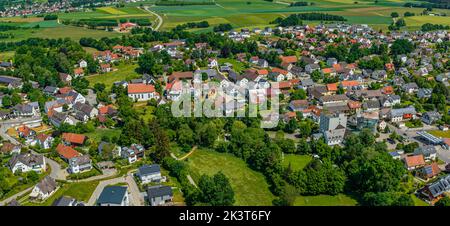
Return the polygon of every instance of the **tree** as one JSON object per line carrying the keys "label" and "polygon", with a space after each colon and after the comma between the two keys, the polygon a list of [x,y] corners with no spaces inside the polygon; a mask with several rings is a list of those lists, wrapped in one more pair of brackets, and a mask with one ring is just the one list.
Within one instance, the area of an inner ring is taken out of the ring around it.
{"label": "tree", "polygon": [[181,125],[179,130],[177,130],[177,135],[178,143],[183,146],[188,146],[193,144],[194,142],[194,134],[191,128],[189,128],[189,126],[185,124],[184,124],[182,125]]}
{"label": "tree", "polygon": [[392,12],[391,15],[392,18],[396,18],[400,16],[399,15],[397,12]]}
{"label": "tree", "polygon": [[357,192],[379,192],[396,191],[399,187],[401,179],[405,172],[404,166],[400,161],[392,159],[386,152],[378,152],[370,148],[364,150],[362,155],[357,157],[348,164],[347,173],[349,180],[349,184],[352,189]]}
{"label": "tree", "polygon": [[8,108],[12,106],[12,104],[11,97],[9,95],[5,95],[2,100],[2,105],[6,108]]}
{"label": "tree", "polygon": [[152,120],[150,124],[150,129],[154,135],[155,141],[154,149],[152,154],[154,159],[157,163],[159,163],[166,157],[170,156],[170,141],[167,135],[166,131],[163,130],[160,126],[156,120]]}
{"label": "tree", "polygon": [[294,186],[287,184],[287,185],[283,187],[280,197],[274,200],[273,203],[276,206],[293,206],[294,202],[298,195],[298,191],[297,190]]}
{"label": "tree", "polygon": [[442,207],[446,206],[450,206],[450,198],[446,196],[445,196],[435,203],[435,206],[439,206]]}
{"label": "tree", "polygon": [[414,45],[409,41],[405,39],[398,39],[394,41],[391,47],[391,54],[395,56],[397,55],[406,54],[407,54],[413,51],[414,49]]}
{"label": "tree", "polygon": [[212,121],[210,122],[205,124],[201,126],[197,134],[198,134],[199,141],[202,145],[207,147],[212,145],[214,142],[218,137],[219,131],[216,125]]}
{"label": "tree", "polygon": [[213,206],[228,206],[233,205],[235,201],[234,196],[234,192],[228,179],[220,170],[219,172],[212,177],[206,175],[202,175],[199,180],[198,187],[201,193],[200,197],[200,201],[204,203],[209,204]]}
{"label": "tree", "polygon": [[285,132],[293,134],[291,133],[293,133],[297,130],[298,126],[298,121],[297,123],[296,119],[291,119],[286,125],[284,129]]}

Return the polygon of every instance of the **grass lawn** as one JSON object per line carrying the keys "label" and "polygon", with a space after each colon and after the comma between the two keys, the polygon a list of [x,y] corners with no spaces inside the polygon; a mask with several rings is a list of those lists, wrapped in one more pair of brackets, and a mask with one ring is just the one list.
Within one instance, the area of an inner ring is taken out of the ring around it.
{"label": "grass lawn", "polygon": [[357,205],[357,201],[350,197],[344,194],[339,194],[335,196],[326,195],[310,196],[298,196],[295,201],[294,205],[297,206],[353,206]]}
{"label": "grass lawn", "polygon": [[88,76],[86,78],[89,82],[91,87],[92,87],[97,83],[101,83],[105,84],[107,89],[109,89],[112,87],[113,83],[117,81],[130,80],[135,78],[139,78],[140,76],[139,74],[135,72],[135,70],[138,66],[135,64],[120,64],[118,67],[112,66],[118,70],[106,73]]}
{"label": "grass lawn", "polygon": [[244,63],[241,62],[234,59],[223,58],[219,58],[218,61],[219,65],[221,65],[225,63],[229,63],[233,65],[233,69],[237,72],[241,72],[243,71],[245,67],[244,68]]}
{"label": "grass lawn", "polygon": [[28,206],[51,206],[55,200],[63,196],[68,196],[74,198],[79,201],[87,202],[99,183],[98,181],[89,181],[91,182],[70,183],[64,184],[50,197],[42,203],[37,203],[29,202],[26,198],[24,203],[22,203],[23,205]]}
{"label": "grass lawn", "polygon": [[141,106],[135,107],[139,115],[145,122],[149,122],[154,116],[153,113],[155,109],[155,107],[151,106],[143,105],[145,106]]}
{"label": "grass lawn", "polygon": [[288,167],[289,163],[291,164],[292,170],[299,171],[297,170],[302,170],[304,167],[308,165],[308,164],[312,159],[312,157],[308,155],[304,155],[288,154],[284,154],[284,158],[282,163],[284,167]]}
{"label": "grass lawn", "polygon": [[0,52],[0,60],[2,61],[6,61],[12,59],[13,59],[15,52],[16,51],[8,51],[6,52]]}
{"label": "grass lawn", "polygon": [[101,141],[102,136],[106,136],[110,137],[115,136],[120,136],[121,132],[121,130],[119,129],[98,128],[93,132],[84,134],[90,138],[91,139],[96,141],[99,142]]}
{"label": "grass lawn", "polygon": [[220,171],[222,171],[229,179],[232,187],[235,193],[235,205],[238,206],[252,205],[261,206],[267,206],[272,205],[272,200],[276,197],[269,191],[269,186],[261,173],[249,169],[244,161],[228,153],[220,153],[210,150],[198,149],[187,159],[190,167],[191,175],[196,182],[202,174],[212,175]]}
{"label": "grass lawn", "polygon": [[435,136],[443,138],[450,138],[450,130],[445,131],[437,130],[433,130],[431,131],[426,131],[429,133]]}
{"label": "grass lawn", "polygon": [[414,202],[414,205],[417,206],[429,206],[429,204],[422,200],[418,198],[413,194],[411,194],[411,197]]}

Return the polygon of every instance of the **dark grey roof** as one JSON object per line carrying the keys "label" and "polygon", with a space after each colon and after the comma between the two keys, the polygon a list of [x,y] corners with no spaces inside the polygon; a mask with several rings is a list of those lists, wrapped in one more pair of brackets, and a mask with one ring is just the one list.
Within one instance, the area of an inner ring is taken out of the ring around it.
{"label": "dark grey roof", "polygon": [[7,84],[21,82],[22,80],[22,79],[10,76],[0,76],[0,83],[5,83]]}
{"label": "dark grey roof", "polygon": [[117,186],[107,186],[109,187],[105,187],[97,201],[97,204],[121,204],[123,199],[127,192],[127,187]]}
{"label": "dark grey roof", "polygon": [[168,186],[158,185],[156,186],[148,187],[147,190],[148,198],[160,197],[165,196],[171,196],[173,195],[172,188]]}
{"label": "dark grey roof", "polygon": [[51,86],[47,86],[44,88],[44,92],[51,93],[55,93],[58,89],[59,88]]}
{"label": "dark grey roof", "polygon": [[157,164],[153,164],[151,165],[146,165],[142,166],[138,169],[139,173],[139,175],[143,176],[148,175],[154,174],[156,173],[160,173],[160,166]]}
{"label": "dark grey roof", "polygon": [[63,196],[53,202],[52,206],[72,206],[75,201],[75,199]]}
{"label": "dark grey roof", "polygon": [[88,155],[84,155],[76,157],[70,159],[71,166],[72,165],[76,165],[74,166],[83,165],[90,164],[91,162],[90,156]]}

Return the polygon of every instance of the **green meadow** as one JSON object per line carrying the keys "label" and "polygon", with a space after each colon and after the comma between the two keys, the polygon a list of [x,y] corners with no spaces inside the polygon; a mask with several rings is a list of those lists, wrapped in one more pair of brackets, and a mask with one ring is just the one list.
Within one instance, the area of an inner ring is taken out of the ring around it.
{"label": "green meadow", "polygon": [[228,153],[221,153],[211,150],[198,149],[186,159],[190,167],[191,175],[196,182],[202,174],[212,175],[220,171],[222,171],[229,179],[231,185],[235,193],[235,206],[250,206],[254,205],[258,206],[265,205],[272,205],[272,200],[274,199],[274,195],[269,190],[269,186],[264,177],[261,173],[251,170],[244,161]]}

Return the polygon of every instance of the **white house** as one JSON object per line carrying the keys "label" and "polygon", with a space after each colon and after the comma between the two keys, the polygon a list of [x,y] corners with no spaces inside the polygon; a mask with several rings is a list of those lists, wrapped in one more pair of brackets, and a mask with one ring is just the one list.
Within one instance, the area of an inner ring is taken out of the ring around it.
{"label": "white house", "polygon": [[209,68],[217,68],[218,66],[218,61],[216,59],[212,58],[208,59],[209,62],[208,63]]}
{"label": "white house", "polygon": [[54,139],[53,137],[47,134],[45,134],[41,133],[43,134],[38,134],[36,137],[36,143],[43,149],[48,149],[50,148],[52,143]]}
{"label": "white house", "polygon": [[143,185],[144,184],[152,182],[159,182],[164,179],[163,178],[161,175],[160,166],[157,164],[154,164],[150,165],[145,165],[140,167],[137,174]]}
{"label": "white house", "polygon": [[92,162],[89,156],[90,155],[82,155],[84,156],[80,156],[69,159],[69,167],[70,173],[79,173],[91,170],[93,168],[92,166]]}
{"label": "white house", "polygon": [[25,172],[34,171],[40,173],[45,171],[46,169],[46,163],[45,158],[41,155],[36,155],[31,153],[28,153],[24,154],[14,155],[9,162],[9,166],[12,172],[14,173],[18,171],[21,172]]}
{"label": "white house", "polygon": [[159,95],[155,90],[154,86],[153,85],[141,84],[128,84],[128,96],[134,100],[141,101],[146,101],[151,99],[155,99],[157,100],[159,99]]}
{"label": "white house", "polygon": [[79,67],[82,68],[86,68],[87,66],[87,62],[84,60],[80,60],[79,63]]}
{"label": "white house", "polygon": [[35,186],[29,196],[33,199],[44,200],[51,196],[59,188],[55,180],[52,178],[48,176],[47,176]]}

